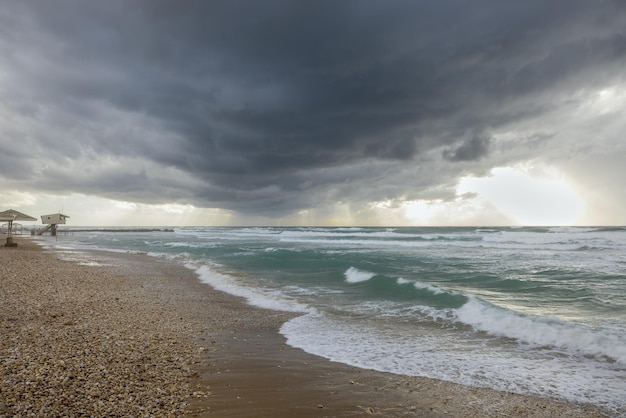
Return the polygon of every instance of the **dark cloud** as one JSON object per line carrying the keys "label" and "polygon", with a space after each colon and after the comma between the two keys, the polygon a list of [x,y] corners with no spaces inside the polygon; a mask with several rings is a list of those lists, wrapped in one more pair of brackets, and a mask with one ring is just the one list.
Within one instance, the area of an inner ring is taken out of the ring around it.
{"label": "dark cloud", "polygon": [[471,161],[478,160],[487,155],[489,151],[491,141],[491,137],[487,135],[474,134],[455,149],[447,149],[443,151],[443,157],[447,160],[454,162],[463,161]]}
{"label": "dark cloud", "polygon": [[[202,206],[215,206],[268,213],[308,206],[340,189],[358,199],[374,199],[359,185],[387,184],[376,189],[379,196],[402,195],[402,186],[425,190],[458,174],[456,161],[480,164],[491,154],[493,138],[480,133],[457,143],[468,132],[517,123],[554,107],[556,98],[573,88],[590,88],[624,76],[626,51],[625,8],[620,1],[503,2],[499,1],[327,1],[305,2],[277,1],[131,1],[84,2],[75,0],[22,2],[6,1],[0,13],[1,99],[21,127],[8,129],[6,119],[0,129],[0,165],[24,157],[33,182],[39,178],[35,166],[48,158],[90,159],[104,168],[78,182],[65,173],[47,173],[70,189],[93,190],[108,196],[132,195],[136,201],[187,201]],[[439,178],[407,184],[408,171],[438,163]],[[146,161],[144,171],[113,164],[109,174],[103,161],[130,158]],[[36,148],[11,148],[12,135],[27,135]],[[173,171],[167,186],[156,166]],[[431,151],[444,158],[441,162],[428,159]]]}

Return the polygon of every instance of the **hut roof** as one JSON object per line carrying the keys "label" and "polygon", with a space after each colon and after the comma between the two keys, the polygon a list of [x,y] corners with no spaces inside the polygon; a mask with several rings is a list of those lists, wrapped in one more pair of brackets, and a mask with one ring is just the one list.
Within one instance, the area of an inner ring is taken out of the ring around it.
{"label": "hut roof", "polygon": [[37,219],[18,211],[11,209],[1,212],[0,213],[0,221],[36,221]]}
{"label": "hut roof", "polygon": [[58,213],[43,215],[40,216],[45,217],[43,216],[47,217],[58,216],[66,218],[71,218],[69,217],[71,216],[60,213],[56,212]]}

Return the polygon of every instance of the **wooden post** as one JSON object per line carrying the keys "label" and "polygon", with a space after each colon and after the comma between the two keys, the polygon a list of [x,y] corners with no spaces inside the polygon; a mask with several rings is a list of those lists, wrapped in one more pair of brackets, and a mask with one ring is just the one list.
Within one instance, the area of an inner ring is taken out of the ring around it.
{"label": "wooden post", "polygon": [[12,225],[13,221],[9,219],[8,224],[8,235],[7,240],[5,246],[8,247],[13,247],[18,246],[16,245],[18,244],[13,242],[12,231]]}

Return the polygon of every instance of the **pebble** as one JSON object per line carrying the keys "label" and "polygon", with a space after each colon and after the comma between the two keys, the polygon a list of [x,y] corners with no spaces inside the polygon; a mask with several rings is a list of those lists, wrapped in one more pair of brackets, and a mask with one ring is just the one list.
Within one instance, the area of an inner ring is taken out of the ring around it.
{"label": "pebble", "polygon": [[[184,415],[190,393],[189,379],[198,349],[193,342],[188,329],[181,325],[180,315],[167,309],[167,304],[150,294],[149,287],[140,288],[132,283],[133,278],[122,274],[114,268],[83,266],[59,259],[28,242],[16,248],[0,250],[0,374],[0,417],[19,416],[138,416],[163,417]],[[196,392],[194,396],[207,397],[205,392]]]}

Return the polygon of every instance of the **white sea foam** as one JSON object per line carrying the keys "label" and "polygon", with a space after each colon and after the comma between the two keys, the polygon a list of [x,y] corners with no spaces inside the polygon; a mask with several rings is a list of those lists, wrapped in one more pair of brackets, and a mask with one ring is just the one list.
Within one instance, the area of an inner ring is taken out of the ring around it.
{"label": "white sea foam", "polygon": [[110,262],[105,262],[103,257],[94,257],[90,252],[74,250],[68,250],[64,250],[56,251],[55,253],[58,258],[67,261],[74,262],[80,265],[94,267],[100,267],[113,266],[114,264]]}
{"label": "white sea foam", "polygon": [[487,387],[505,391],[560,398],[575,402],[587,402],[602,406],[614,411],[626,411],[626,401],[623,396],[626,391],[626,381],[623,376],[624,369],[608,363],[581,357],[555,356],[548,352],[536,352],[532,354],[524,350],[517,352],[495,345],[485,346],[483,338],[466,334],[461,338],[458,330],[448,330],[441,328],[432,328],[417,335],[415,328],[381,327],[372,327],[371,323],[361,322],[318,312],[291,319],[281,327],[281,332],[287,339],[289,345],[326,358],[358,367],[406,375],[422,376],[474,386]]}
{"label": "white sea foam", "polygon": [[559,227],[555,227],[549,228],[549,232],[554,233],[583,233],[594,232],[598,230],[598,228],[572,227],[563,226]]}
{"label": "white sea foam", "polygon": [[445,291],[438,287],[427,283],[417,281],[413,284],[416,289],[420,289],[427,290],[431,292],[436,295],[446,293]]}
{"label": "white sea foam", "polygon": [[366,271],[360,270],[354,267],[350,267],[344,274],[346,278],[346,282],[351,283],[355,283],[367,281],[374,277],[377,274]]}
{"label": "white sea foam", "polygon": [[364,231],[360,228],[350,229],[343,229],[333,228],[327,229],[319,228],[321,229],[309,230],[287,230],[280,232],[281,240],[298,239],[341,238],[352,238],[356,237],[375,238],[419,238],[423,237],[423,234],[408,234],[398,233],[393,230],[387,230],[375,232],[373,231]]}
{"label": "white sea foam", "polygon": [[523,314],[489,304],[474,297],[470,297],[467,303],[456,311],[458,320],[473,327],[478,330],[487,332],[493,335],[506,337],[515,339],[521,342],[538,346],[552,346],[575,354],[601,357],[606,356],[621,364],[626,364],[626,339],[615,334],[611,334],[608,330],[600,331],[588,329],[553,317],[541,317]]}
{"label": "white sea foam", "polygon": [[283,293],[277,290],[264,289],[247,286],[232,276],[220,273],[216,271],[208,265],[204,264],[199,266],[189,263],[185,266],[196,271],[201,281],[209,285],[218,290],[237,296],[245,298],[249,304],[267,309],[292,312],[311,312],[310,308],[289,298]]}
{"label": "white sea foam", "polygon": [[[289,243],[308,244],[325,248],[331,248],[340,247],[351,251],[357,248],[413,248],[436,247],[444,247],[449,245],[449,242],[444,241],[440,241],[435,238],[426,238],[421,240],[379,239],[358,239],[341,236],[341,238],[305,237],[294,236],[286,239],[282,237],[279,241]],[[480,244],[478,241],[474,242],[470,241],[466,242],[459,241],[454,244],[463,247],[474,247]],[[369,234],[363,238],[370,238]]]}
{"label": "white sea foam", "polygon": [[216,246],[216,244],[212,242],[168,242],[163,244],[167,247],[174,248],[211,248]]}
{"label": "white sea foam", "polygon": [[281,291],[288,295],[305,296],[312,296],[314,297],[326,295],[335,295],[344,293],[342,290],[335,289],[319,286],[309,286],[305,287],[295,286],[286,286],[282,288],[281,287]]}

